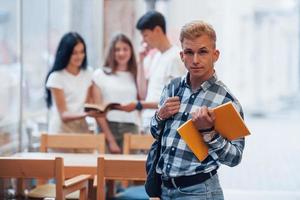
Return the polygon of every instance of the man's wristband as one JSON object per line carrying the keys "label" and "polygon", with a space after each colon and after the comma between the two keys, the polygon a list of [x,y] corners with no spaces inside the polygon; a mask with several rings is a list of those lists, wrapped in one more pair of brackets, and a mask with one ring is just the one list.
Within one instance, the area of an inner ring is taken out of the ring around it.
{"label": "man's wristband", "polygon": [[139,100],[136,105],[135,109],[141,111],[143,108],[143,106],[141,102]]}
{"label": "man's wristband", "polygon": [[158,123],[160,123],[164,121],[161,117],[158,116],[158,112],[155,113],[155,118]]}
{"label": "man's wristband", "polygon": [[210,127],[212,128],[203,129],[199,129],[199,132],[204,133],[208,132],[212,132],[214,130],[214,126]]}

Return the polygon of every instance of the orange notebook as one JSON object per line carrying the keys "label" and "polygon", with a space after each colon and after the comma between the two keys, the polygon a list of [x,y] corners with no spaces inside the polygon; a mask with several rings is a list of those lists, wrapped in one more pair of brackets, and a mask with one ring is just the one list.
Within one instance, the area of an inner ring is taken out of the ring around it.
{"label": "orange notebook", "polygon": [[[221,135],[225,138],[231,141],[251,134],[247,127],[240,115],[231,102],[229,102],[214,108],[213,109],[216,116],[215,125],[215,130]],[[188,121],[181,125],[177,130],[183,139],[199,160],[202,161],[208,156],[208,147],[206,143],[205,143],[201,134],[197,129],[191,120]]]}

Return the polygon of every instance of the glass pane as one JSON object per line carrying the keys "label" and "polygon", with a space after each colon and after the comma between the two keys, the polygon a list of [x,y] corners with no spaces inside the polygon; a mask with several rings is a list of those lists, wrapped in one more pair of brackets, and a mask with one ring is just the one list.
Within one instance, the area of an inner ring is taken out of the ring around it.
{"label": "glass pane", "polygon": [[62,36],[69,31],[75,31],[82,35],[86,42],[88,55],[88,62],[91,67],[97,67],[102,54],[101,48],[102,36],[101,18],[102,12],[102,1],[94,1],[50,0],[30,0],[24,2],[24,29],[23,33],[24,39],[24,78],[25,82],[24,99],[24,123],[23,146],[32,150],[37,150],[40,133],[47,130],[47,111],[44,99],[45,79],[47,72],[52,65],[58,44]]}
{"label": "glass pane", "polygon": [[48,68],[48,31],[49,27],[48,20],[48,1],[44,0],[30,0],[26,1],[23,1],[23,28],[22,32],[23,42],[23,95],[22,99],[23,101],[23,119],[22,146],[24,148],[30,148],[34,138],[35,134],[38,130],[38,125],[46,123],[47,110],[44,101],[44,78]]}
{"label": "glass pane", "polygon": [[16,151],[18,147],[18,128],[19,120],[20,100],[19,96],[20,92],[20,73],[19,40],[19,22],[18,13],[19,13],[17,1],[15,0],[4,0],[0,2],[0,98],[0,155],[11,153],[11,151]]}

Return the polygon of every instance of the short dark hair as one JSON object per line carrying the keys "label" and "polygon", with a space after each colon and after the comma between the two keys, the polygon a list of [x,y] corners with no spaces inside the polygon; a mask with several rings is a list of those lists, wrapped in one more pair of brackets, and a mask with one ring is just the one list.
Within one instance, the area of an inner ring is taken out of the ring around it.
{"label": "short dark hair", "polygon": [[166,22],[164,16],[159,12],[152,10],[153,11],[149,11],[142,16],[138,21],[136,25],[136,28],[141,31],[148,29],[152,30],[157,26],[161,27],[162,30],[165,34],[166,32]]}

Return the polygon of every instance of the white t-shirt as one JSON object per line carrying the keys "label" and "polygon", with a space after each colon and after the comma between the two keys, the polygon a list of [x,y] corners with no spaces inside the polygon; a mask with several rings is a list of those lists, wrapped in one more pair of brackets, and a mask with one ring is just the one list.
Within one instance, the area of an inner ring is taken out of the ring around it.
{"label": "white t-shirt", "polygon": [[[180,50],[177,46],[173,46],[166,51],[162,53],[156,53],[153,59],[155,59],[151,63],[150,71],[150,75],[148,85],[147,93],[145,101],[148,102],[159,102],[162,91],[165,85],[169,83],[171,79],[176,77],[183,76],[186,72],[184,65],[180,58],[180,53],[179,55]],[[145,130],[149,130],[150,123],[151,119],[154,115],[156,109],[145,109],[142,116],[143,120],[143,126]]]}
{"label": "white t-shirt", "polygon": [[[55,88],[63,90],[67,109],[68,112],[73,113],[84,112],[84,104],[86,100],[88,92],[88,88],[92,85],[92,76],[93,72],[89,69],[85,70],[81,70],[78,75],[74,75],[70,73],[66,69],[58,71],[51,73],[47,81],[46,86],[48,88]],[[62,124],[57,108],[52,95],[51,119],[49,125],[49,132],[57,132],[60,126],[59,120]]]}
{"label": "white t-shirt", "polygon": [[[103,100],[103,103],[119,103],[124,104],[137,101],[137,90],[134,78],[130,72],[124,71],[118,71],[114,74],[108,74],[104,72],[102,68],[95,70],[93,77],[93,80],[98,87],[100,88]],[[131,112],[127,112],[116,110],[112,110],[107,113],[107,119],[112,122],[116,122],[133,123],[139,125],[138,113],[135,111]]]}

